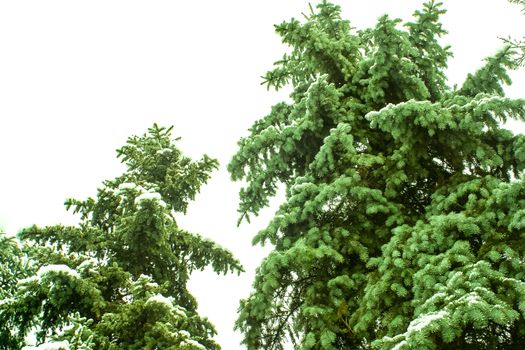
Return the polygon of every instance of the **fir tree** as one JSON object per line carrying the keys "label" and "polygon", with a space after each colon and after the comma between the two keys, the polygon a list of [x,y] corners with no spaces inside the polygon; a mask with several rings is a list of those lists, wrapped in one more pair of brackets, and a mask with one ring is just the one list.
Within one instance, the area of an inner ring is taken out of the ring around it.
{"label": "fir tree", "polygon": [[[26,278],[19,280],[13,293],[0,307],[0,329],[11,329],[14,337],[23,338],[30,332],[36,332],[38,348],[97,349],[220,349],[212,338],[215,333],[213,325],[205,318],[197,314],[197,302],[186,288],[191,272],[210,266],[217,274],[243,270],[232,254],[209,240],[180,228],[175,219],[175,213],[185,213],[189,201],[193,199],[217,165],[217,161],[206,156],[196,162],[183,155],[171,138],[172,128],[164,128],[154,125],[142,137],[133,136],[116,153],[128,168],[121,176],[103,183],[95,198],[84,200],[66,200],[66,207],[81,215],[80,225],[75,227],[55,226],[42,228],[30,227],[20,232],[19,238],[29,247],[32,273]],[[3,343],[0,349],[16,349]]]}
{"label": "fir tree", "polygon": [[283,185],[286,197],[268,226],[255,236],[253,244],[271,243],[274,248],[258,268],[251,295],[241,302],[237,323],[248,349],[283,349],[290,342],[297,349],[513,349],[525,347],[525,194],[525,135],[515,135],[500,125],[509,118],[525,120],[525,101],[505,98],[502,83],[511,84],[506,70],[513,67],[512,51],[507,47],[488,59],[483,67],[467,77],[462,87],[447,87],[445,71],[451,52],[438,41],[446,33],[440,24],[441,4],[431,1],[414,14],[414,21],[401,26],[399,20],[382,16],[375,27],[358,31],[340,17],[339,7],[324,1],[303,22],[293,19],[276,26],[276,31],[291,49],[263,78],[267,86],[278,89],[291,83],[291,101],[275,104],[268,115],[253,124],[250,135],[239,140],[239,149],[228,166],[233,179],[247,181],[240,193],[239,211],[242,219],[258,213]]}

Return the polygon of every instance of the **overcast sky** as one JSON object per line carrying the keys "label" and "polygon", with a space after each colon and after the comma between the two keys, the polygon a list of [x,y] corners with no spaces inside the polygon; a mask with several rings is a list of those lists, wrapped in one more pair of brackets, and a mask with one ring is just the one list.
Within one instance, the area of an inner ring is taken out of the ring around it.
{"label": "overcast sky", "polygon": [[[189,285],[199,300],[201,313],[207,315],[219,330],[218,340],[225,350],[239,348],[240,335],[233,333],[232,328],[239,299],[248,295],[254,271],[266,250],[250,246],[251,237],[266,224],[274,209],[265,210],[259,218],[238,228],[236,208],[239,185],[230,183],[225,167],[236,148],[236,142],[253,122],[267,113],[271,105],[286,97],[283,93],[267,92],[260,78],[285,51],[272,26],[308,10],[307,1],[290,0],[240,1],[93,1],[0,1],[0,226],[12,235],[26,225],[74,224],[77,219],[64,211],[63,200],[69,197],[83,198],[94,195],[102,180],[116,177],[123,169],[115,157],[115,149],[123,145],[129,135],[144,133],[154,122],[164,126],[175,125],[174,136],[181,136],[180,147],[188,155],[199,158],[204,152],[219,159],[222,165],[179,223],[185,229],[208,236],[233,251],[246,267],[247,274],[214,278],[208,273],[199,273]],[[450,84],[461,83],[466,75],[480,66],[483,58],[496,52],[502,45],[498,37],[525,36],[525,18],[518,7],[503,0],[444,0],[449,11],[443,18],[444,26],[450,33],[442,41],[451,45],[455,56],[449,63]],[[344,17],[351,20],[353,27],[363,28],[373,25],[378,17],[385,13],[408,20],[415,9],[420,9],[422,1],[392,0],[340,1]],[[511,74],[515,84],[506,91],[512,97],[525,97],[525,69]],[[514,132],[525,132],[522,123],[508,125]]]}

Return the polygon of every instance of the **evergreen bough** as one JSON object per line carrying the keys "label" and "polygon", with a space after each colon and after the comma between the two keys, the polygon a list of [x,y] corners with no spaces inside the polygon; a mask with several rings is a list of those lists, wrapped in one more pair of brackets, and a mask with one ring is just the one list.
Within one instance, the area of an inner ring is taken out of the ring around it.
{"label": "evergreen bough", "polygon": [[24,349],[118,350],[125,349],[186,349],[191,350],[220,349],[211,337],[216,333],[212,324],[197,313],[197,302],[187,289],[188,278],[192,272],[210,266],[216,273],[241,272],[242,267],[232,254],[209,240],[180,228],[175,219],[175,213],[185,213],[189,201],[193,199],[218,163],[205,155],[200,161],[194,161],[182,154],[171,138],[172,128],[165,128],[155,125],[142,136],[133,136],[116,153],[128,168],[121,176],[104,182],[96,197],[85,200],[67,199],[66,206],[82,216],[80,226],[29,227],[20,232],[19,237],[28,249],[31,264],[26,278],[18,279],[10,284],[13,290],[0,305],[0,330],[11,330],[0,337],[14,339],[10,342],[2,341],[0,349],[19,349],[24,339],[31,332],[36,334],[38,347],[25,347]]}
{"label": "evergreen bough", "polygon": [[247,349],[283,349],[290,343],[297,349],[525,349],[525,154],[525,136],[508,131],[501,125],[509,118],[525,120],[525,100],[505,98],[502,83],[511,84],[506,69],[515,67],[512,48],[506,47],[485,61],[485,66],[467,77],[462,87],[448,87],[445,72],[451,51],[438,42],[445,32],[438,17],[445,12],[440,3],[430,1],[414,14],[414,21],[401,26],[401,20],[379,17],[376,27],[358,31],[340,17],[340,8],[324,1],[302,21],[294,19],[276,26],[276,30],[290,49],[263,78],[269,89],[292,85],[291,101],[275,104],[268,115],[253,124],[250,135],[239,140],[239,149],[228,166],[233,180],[244,180],[248,184],[240,191],[240,220],[263,209],[282,184],[286,197],[268,226],[255,236],[253,244],[272,243],[273,249],[258,268],[251,295],[241,303],[236,327],[242,331]]}
{"label": "evergreen bough", "polygon": [[[13,237],[9,237],[4,233],[0,233],[0,309],[5,302],[10,300],[14,294],[16,289],[16,281],[23,278],[27,277],[27,260],[24,253],[16,241]],[[10,349],[16,349],[21,347],[24,342],[24,338],[11,334],[11,329],[5,323],[0,323],[0,349],[3,346]]]}
{"label": "evergreen bough", "polygon": [[[525,66],[525,36],[520,39],[513,39],[511,38],[503,40],[508,43],[515,50],[520,53],[515,59],[516,64],[521,66]],[[525,14],[525,0],[509,0],[509,2],[517,4],[522,6],[522,14]]]}

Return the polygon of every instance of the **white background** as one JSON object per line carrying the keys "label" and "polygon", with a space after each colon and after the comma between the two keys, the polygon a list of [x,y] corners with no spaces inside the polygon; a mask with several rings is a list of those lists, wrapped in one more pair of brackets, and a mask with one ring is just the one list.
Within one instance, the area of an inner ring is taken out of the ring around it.
{"label": "white background", "polygon": [[[248,271],[240,276],[215,277],[207,272],[196,274],[190,286],[200,302],[200,310],[219,328],[218,340],[224,349],[240,349],[240,335],[232,331],[239,299],[248,295],[255,268],[267,250],[249,245],[253,235],[264,226],[274,209],[265,210],[258,219],[238,227],[236,209],[239,184],[230,183],[225,167],[236,148],[236,142],[253,122],[267,113],[271,105],[286,97],[283,93],[267,92],[260,78],[285,51],[272,26],[308,10],[307,1],[260,0],[200,1],[40,1],[0,1],[0,228],[11,234],[28,225],[74,224],[77,218],[64,211],[64,198],[93,196],[101,181],[119,175],[123,168],[115,158],[115,149],[123,145],[129,135],[144,133],[154,122],[164,126],[175,125],[175,136],[183,136],[179,144],[186,154],[196,158],[206,153],[219,159],[222,165],[179,223],[186,229],[212,238],[233,251]],[[496,52],[502,45],[498,37],[525,36],[525,16],[520,13],[520,8],[503,0],[447,0],[444,5],[449,11],[443,18],[444,26],[450,33],[442,42],[451,45],[455,56],[449,63],[450,84],[461,83],[467,74],[480,66],[483,58]],[[421,8],[421,1],[394,0],[340,1],[344,17],[351,20],[353,27],[363,28],[373,25],[377,17],[385,13],[408,20],[415,9]],[[512,97],[525,97],[525,69],[510,73],[515,84],[506,91]],[[507,126],[515,132],[524,132],[523,123],[512,123]]]}

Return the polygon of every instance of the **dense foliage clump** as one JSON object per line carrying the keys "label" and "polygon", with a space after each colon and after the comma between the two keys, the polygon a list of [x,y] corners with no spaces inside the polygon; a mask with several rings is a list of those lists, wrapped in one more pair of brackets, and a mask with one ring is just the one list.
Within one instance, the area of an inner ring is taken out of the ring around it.
{"label": "dense foliage clump", "polygon": [[267,227],[255,236],[254,244],[270,243],[275,248],[259,266],[251,295],[241,302],[238,324],[248,349],[283,349],[288,342],[298,349],[513,349],[525,346],[525,146],[525,136],[508,131],[501,125],[509,118],[525,120],[525,101],[505,97],[502,83],[511,83],[506,69],[515,67],[512,48],[506,47],[485,61],[485,65],[467,78],[461,87],[448,87],[445,72],[451,51],[440,44],[439,38],[446,33],[440,24],[441,4],[431,1],[414,14],[414,21],[401,26],[400,20],[382,16],[375,27],[358,31],[340,17],[339,7],[323,1],[303,22],[294,19],[276,26],[277,32],[291,49],[264,78],[268,87],[292,86],[291,101],[275,104],[268,115],[251,126],[250,135],[239,141],[239,149],[228,166],[233,179],[247,181],[240,194],[240,219],[259,212],[284,184],[286,198]]}

